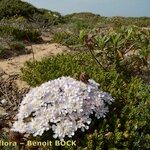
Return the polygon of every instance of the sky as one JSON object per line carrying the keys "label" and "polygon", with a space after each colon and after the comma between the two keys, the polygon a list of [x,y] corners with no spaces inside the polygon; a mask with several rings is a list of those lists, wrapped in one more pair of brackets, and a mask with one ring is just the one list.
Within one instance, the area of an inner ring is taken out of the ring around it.
{"label": "sky", "polygon": [[96,14],[100,14],[102,16],[119,16],[134,17],[138,17],[145,16],[150,17],[150,0],[25,0],[28,2],[39,8],[45,8],[50,10],[59,12],[63,15],[69,14],[77,12],[92,12]]}

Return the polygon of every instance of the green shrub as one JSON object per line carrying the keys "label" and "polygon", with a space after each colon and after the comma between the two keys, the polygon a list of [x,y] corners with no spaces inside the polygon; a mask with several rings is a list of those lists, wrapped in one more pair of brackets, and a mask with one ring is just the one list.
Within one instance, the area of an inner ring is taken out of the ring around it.
{"label": "green shrub", "polygon": [[52,39],[52,42],[55,43],[59,43],[67,46],[76,45],[80,43],[78,37],[77,35],[76,37],[76,35],[72,33],[62,32],[57,32],[59,33],[55,33]]}
{"label": "green shrub", "polygon": [[71,24],[71,31],[76,34],[79,34],[79,31],[84,29],[89,30],[91,30],[99,24],[101,20],[101,17],[98,15],[97,15],[90,13],[73,13],[75,14],[67,15],[64,17],[67,21],[68,19],[67,24]]}
{"label": "green shrub", "polygon": [[94,29],[94,25],[93,22],[91,23],[88,21],[79,20],[75,20],[74,22],[73,20],[73,27],[72,25],[73,30],[75,33],[79,33],[80,30],[92,28],[93,27]]}
{"label": "green shrub", "polygon": [[[45,59],[41,62],[33,62],[35,63],[29,62],[27,63],[25,68],[23,68],[23,79],[27,81],[30,85],[34,86],[39,85],[44,81],[48,81],[50,79],[54,79],[63,75],[65,76],[69,75],[73,76],[75,73],[79,73],[83,71],[88,71],[89,74],[93,73],[94,71],[94,70],[98,69],[97,65],[95,69],[94,67],[92,72],[91,71],[91,66],[86,62],[84,62],[84,59],[88,59],[89,62],[93,62],[93,61],[89,55],[82,55],[82,57],[80,53],[76,54],[72,54],[68,53],[70,54],[64,54],[58,55],[55,57],[47,58]],[[32,72],[33,74],[29,73]],[[43,68],[44,65],[44,70]]]}
{"label": "green shrub", "polygon": [[122,26],[122,28],[118,30],[114,30],[110,32],[103,34],[96,34],[95,31],[91,34],[92,33],[86,34],[86,32],[85,31],[81,31],[79,37],[80,41],[85,45],[87,46],[87,47],[99,62],[104,69],[107,70],[113,66],[115,66],[115,67],[118,72],[122,72],[127,78],[132,76],[133,75],[144,74],[150,70],[148,69],[149,65],[148,60],[150,52],[150,31],[144,31],[140,29],[137,27],[126,27]]}
{"label": "green shrub", "polygon": [[149,107],[150,103],[150,86],[143,84],[143,80],[136,78],[131,78],[127,79],[123,74],[117,72],[115,68],[111,68],[110,70],[106,71],[102,70],[95,62],[88,53],[69,53],[67,54],[62,54],[55,57],[46,58],[39,62],[28,62],[22,70],[22,76],[24,80],[28,82],[29,85],[33,86],[37,86],[46,81],[57,78],[61,76],[68,76],[77,77],[81,72],[85,72],[89,74],[93,79],[100,83],[100,87],[105,91],[110,92],[115,99],[115,101],[110,108],[110,111],[105,119],[93,120],[92,124],[90,129],[83,134],[76,135],[72,139],[77,141],[77,147],[63,147],[59,149],[72,149],[77,150],[84,149],[95,150],[99,150],[110,149],[108,150],[117,149],[138,149],[136,150],[145,149],[149,149],[150,147],[149,138],[150,140],[150,130],[149,126],[150,120],[150,111]]}
{"label": "green shrub", "polygon": [[135,25],[140,27],[144,27],[149,26],[150,22],[150,18],[146,17],[132,18],[134,17],[114,17],[111,19],[111,23],[112,21],[115,27],[119,27],[120,28],[122,26]]}
{"label": "green shrub", "polygon": [[14,29],[12,33],[12,35],[13,35],[15,39],[20,40],[25,40],[29,41],[34,42],[38,41],[40,36],[41,35],[39,31],[32,29],[33,30],[27,29],[22,30],[18,29]]}
{"label": "green shrub", "polygon": [[19,28],[11,26],[5,25],[7,26],[0,26],[0,35],[3,36],[4,34],[10,36],[11,36],[16,40],[27,40],[33,42],[34,42],[38,41],[41,34],[40,33],[38,30],[31,29],[21,28],[21,27]]}
{"label": "green shrub", "polygon": [[43,9],[39,9],[40,13],[39,12],[35,13],[34,12],[33,19],[35,22],[44,26],[58,25],[59,23],[63,23],[63,21],[64,23],[63,18],[60,14],[61,13],[51,11],[49,10]]}
{"label": "green shrub", "polygon": [[5,18],[3,17],[8,18],[15,16],[15,15],[19,16],[23,16],[27,18],[31,18],[34,13],[39,11],[38,10],[38,9],[31,5],[31,4],[24,2],[20,0],[1,0],[0,3],[0,19]]}
{"label": "green shrub", "polygon": [[29,21],[29,25],[30,24],[34,23],[41,27],[45,26],[56,25],[60,23],[64,23],[63,18],[58,12],[54,12],[49,10],[43,9],[39,9],[26,2],[24,2],[20,0],[1,0],[0,3],[0,20],[5,19],[5,18],[10,19],[16,17],[23,17]]}

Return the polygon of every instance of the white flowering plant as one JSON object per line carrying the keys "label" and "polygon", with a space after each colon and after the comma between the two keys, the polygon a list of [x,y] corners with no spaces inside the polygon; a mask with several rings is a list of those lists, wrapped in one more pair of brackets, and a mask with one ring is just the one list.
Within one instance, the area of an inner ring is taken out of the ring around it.
{"label": "white flowering plant", "polygon": [[79,81],[70,77],[60,77],[60,78],[43,83],[41,86],[31,89],[28,94],[24,97],[20,105],[18,113],[16,117],[17,119],[14,123],[11,129],[13,131],[21,133],[26,133],[30,135],[37,136],[41,136],[46,131],[52,130],[54,138],[64,139],[66,136],[71,138],[79,128],[81,131],[85,131],[85,129],[88,129],[92,120],[90,117],[92,113],[97,119],[104,118],[106,114],[109,110],[108,109],[108,105],[112,103],[114,100],[111,95],[105,92],[99,90],[99,84],[94,81],[93,79],[89,79],[87,84],[81,81]]}

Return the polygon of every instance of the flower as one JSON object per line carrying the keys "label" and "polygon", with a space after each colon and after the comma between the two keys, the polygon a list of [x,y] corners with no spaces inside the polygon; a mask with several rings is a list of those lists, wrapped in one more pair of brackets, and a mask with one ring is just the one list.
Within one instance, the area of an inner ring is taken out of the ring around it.
{"label": "flower", "polygon": [[91,114],[95,114],[98,119],[104,117],[108,111],[108,105],[112,103],[114,100],[111,95],[105,92],[99,90],[99,84],[93,80],[89,79],[87,84],[76,80],[70,77],[60,77],[60,78],[43,83],[41,86],[34,88],[24,97],[20,105],[18,114],[17,115],[17,119],[10,130],[22,133],[32,134],[34,136],[41,136],[45,131],[52,130],[54,134],[53,137],[56,138],[63,139],[67,136],[72,137],[79,128],[82,132],[88,129],[91,122],[92,121],[90,117]]}

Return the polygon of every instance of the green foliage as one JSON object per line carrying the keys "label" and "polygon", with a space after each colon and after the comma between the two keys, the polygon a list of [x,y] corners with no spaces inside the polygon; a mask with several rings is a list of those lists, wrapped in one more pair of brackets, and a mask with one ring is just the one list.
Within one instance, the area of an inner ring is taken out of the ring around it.
{"label": "green foliage", "polygon": [[92,50],[95,56],[106,70],[114,66],[118,72],[123,72],[127,77],[133,75],[143,72],[148,71],[149,69],[148,60],[150,53],[150,31],[145,30],[141,30],[137,27],[122,27],[122,28],[118,30],[114,30],[104,35],[105,34],[97,34],[93,33],[91,37],[86,34],[82,31],[79,36],[79,37],[83,38],[80,41],[85,44],[85,42],[89,50]]}
{"label": "green foliage", "polygon": [[72,33],[62,32],[57,32],[59,33],[55,33],[52,39],[52,42],[55,43],[59,43],[67,46],[76,45],[80,43],[77,35],[76,35]]}
{"label": "green foliage", "polygon": [[78,78],[78,76],[81,72],[85,72],[89,74],[93,79],[100,83],[100,88],[105,91],[110,92],[115,99],[115,101],[110,108],[110,112],[105,119],[95,120],[91,123],[90,129],[84,133],[76,134],[72,139],[77,141],[77,147],[61,147],[60,149],[66,150],[73,149],[78,150],[82,149],[89,150],[102,150],[107,149],[111,150],[116,149],[138,149],[136,150],[145,149],[149,149],[150,147],[149,138],[150,140],[150,125],[149,127],[150,119],[150,86],[144,84],[142,80],[137,78],[127,78],[123,74],[118,72],[114,67],[107,71],[102,70],[94,61],[89,53],[70,53],[66,54],[61,54],[54,57],[46,58],[39,62],[28,62],[22,70],[23,75],[22,76],[24,80],[28,82],[29,85],[34,86],[40,85],[43,82],[57,78],[61,76],[70,76]]}
{"label": "green foliage", "polygon": [[5,25],[7,26],[0,26],[0,34],[1,36],[6,35],[11,36],[15,39],[13,40],[25,40],[33,42],[39,41],[38,40],[40,36],[40,32],[37,30],[31,29],[21,28],[21,27],[19,28],[11,26]]}
{"label": "green foliage", "polygon": [[109,20],[109,21],[113,23],[115,27],[119,27],[123,26],[134,25],[141,27],[145,27],[150,25],[150,18],[148,17],[142,17],[136,18],[130,17],[124,18],[126,17],[114,17]]}
{"label": "green foliage", "polygon": [[13,50],[19,51],[25,49],[25,45],[21,42],[15,41],[13,43],[12,41],[9,45],[10,49]]}
{"label": "green foliage", "polygon": [[34,23],[38,25],[35,26],[39,26],[41,27],[46,26],[55,25],[59,23],[63,23],[64,22],[63,19],[59,13],[51,11],[44,9],[39,9],[26,2],[24,2],[20,0],[1,0],[0,3],[0,20],[5,19],[10,19],[16,17],[23,17],[29,21],[29,25],[30,24]]}
{"label": "green foliage", "polygon": [[[63,17],[58,13],[43,9],[38,9],[28,3],[22,2],[19,0],[0,0],[0,35],[1,37],[5,36],[12,37],[12,41],[9,42],[7,47],[1,44],[0,47],[0,58],[7,58],[11,56],[16,56],[27,52],[23,43],[13,40],[28,40],[32,42],[37,42],[40,36],[39,27],[49,27],[55,25],[55,29],[61,28],[61,31],[55,33],[53,37],[52,42],[60,43],[67,46],[75,46],[83,44],[83,46],[87,45],[86,49],[88,53],[75,53],[61,54],[54,57],[46,58],[41,61],[27,62],[22,70],[22,78],[30,85],[34,87],[40,85],[44,82],[63,76],[70,76],[78,79],[80,72],[86,72],[92,78],[100,84],[100,88],[105,91],[111,93],[116,100],[110,108],[110,112],[105,119],[96,120],[93,118],[90,129],[84,133],[77,133],[72,139],[77,141],[77,147],[58,147],[58,149],[67,150],[116,150],[121,149],[128,150],[132,150],[150,149],[150,106],[150,86],[144,84],[142,80],[134,76],[138,74],[145,75],[145,71],[149,72],[149,63],[148,63],[150,51],[150,30],[142,30],[141,27],[149,27],[150,23],[150,18],[135,18],[113,17],[103,17],[90,13],[77,13]],[[95,58],[99,61],[106,70],[106,71],[93,60],[92,56],[88,52],[89,48],[92,49]],[[48,135],[44,135],[43,140],[49,139]],[[129,25],[135,25],[130,28]],[[56,147],[50,148],[55,149]]]}
{"label": "green foliage", "polygon": [[0,19],[5,18],[3,17],[8,18],[15,16],[15,15],[19,16],[23,16],[27,18],[29,18],[36,12],[38,12],[38,9],[33,6],[32,5],[27,3],[20,0],[1,0],[0,3]]}
{"label": "green foliage", "polygon": [[41,24],[44,26],[58,25],[59,23],[63,23],[64,21],[63,22],[63,18],[58,12],[54,12],[49,10],[43,9],[39,9],[40,13],[39,12],[35,13],[34,12],[33,19],[36,23]]}
{"label": "green foliage", "polygon": [[[68,75],[72,76],[77,73],[77,74],[81,72],[85,71],[91,74],[99,68],[96,66],[92,69],[93,71],[91,72],[91,68],[93,63],[95,63],[90,56],[91,55],[82,55],[79,53],[75,55],[76,54],[72,54],[68,53],[70,54],[64,54],[58,55],[55,57],[47,58],[45,59],[41,62],[29,62],[27,63],[25,68],[23,68],[23,79],[27,81],[30,85],[34,86],[39,85],[44,81],[48,81],[50,79],[54,79],[61,76],[68,76]],[[85,59],[88,59],[89,63],[88,62],[84,62]],[[91,65],[88,64],[90,63]],[[44,70],[43,68],[44,66]],[[96,76],[96,73],[95,74]]]}
{"label": "green foliage", "polygon": [[63,18],[67,19],[66,24],[68,24],[68,27],[70,24],[70,29],[73,33],[78,34],[79,34],[80,30],[87,29],[85,30],[90,30],[97,26],[101,19],[102,18],[98,15],[97,15],[90,13],[74,13],[76,14],[67,15]]}
{"label": "green foliage", "polygon": [[72,28],[75,33],[79,33],[80,30],[87,29],[85,30],[90,29],[94,28],[94,26],[93,22],[90,23],[89,21],[81,20],[75,20],[74,22],[73,20],[73,24]]}
{"label": "green foliage", "polygon": [[150,18],[148,17],[140,17],[136,18],[130,17],[120,17],[122,16],[114,17],[105,17],[98,15],[86,12],[82,13],[75,13],[68,15],[65,16],[65,19],[70,23],[74,22],[74,23],[78,22],[82,23],[81,22],[87,25],[88,27],[88,28],[92,29],[93,27],[97,27],[103,30],[104,27],[108,28],[115,27],[113,28],[118,28],[118,29],[122,26],[137,25],[135,26],[142,27],[149,27],[150,23]]}

